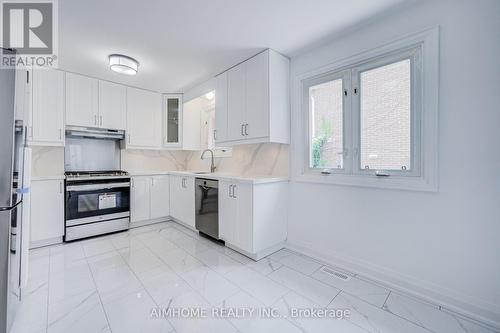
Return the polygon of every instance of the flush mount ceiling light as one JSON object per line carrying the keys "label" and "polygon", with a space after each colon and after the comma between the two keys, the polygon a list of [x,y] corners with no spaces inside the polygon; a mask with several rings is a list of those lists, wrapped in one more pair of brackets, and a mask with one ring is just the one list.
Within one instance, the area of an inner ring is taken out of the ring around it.
{"label": "flush mount ceiling light", "polygon": [[137,60],[127,56],[118,54],[109,55],[109,61],[110,69],[116,72],[129,75],[133,75],[137,74],[139,64]]}

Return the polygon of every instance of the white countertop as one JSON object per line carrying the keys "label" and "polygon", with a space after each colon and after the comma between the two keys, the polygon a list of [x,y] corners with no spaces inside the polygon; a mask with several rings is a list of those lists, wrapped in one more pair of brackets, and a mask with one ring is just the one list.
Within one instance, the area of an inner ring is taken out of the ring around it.
{"label": "white countertop", "polygon": [[[221,172],[209,173],[194,171],[143,171],[139,172],[129,172],[130,176],[149,176],[172,175],[177,175],[189,177],[205,178],[208,179],[225,180],[245,182],[256,184],[283,182],[288,182],[290,178],[282,176],[275,176],[259,175],[245,176]],[[54,175],[50,176],[33,176],[32,181],[51,180],[60,180],[65,179],[65,175]]]}
{"label": "white countertop", "polygon": [[271,183],[278,182],[289,182],[289,177],[271,176],[258,176],[244,176],[227,173],[218,172],[212,173],[200,173],[196,171],[168,171],[160,172],[153,171],[149,172],[145,171],[146,172],[130,172],[130,176],[144,176],[167,175],[176,175],[201,178],[221,180],[230,180],[242,182],[247,182],[255,184]]}

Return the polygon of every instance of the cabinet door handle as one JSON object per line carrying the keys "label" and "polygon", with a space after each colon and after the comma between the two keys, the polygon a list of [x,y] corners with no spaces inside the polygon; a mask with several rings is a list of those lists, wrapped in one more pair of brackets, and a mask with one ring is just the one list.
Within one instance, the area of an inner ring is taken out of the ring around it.
{"label": "cabinet door handle", "polygon": [[216,132],[218,131],[214,130],[213,133],[213,139],[216,140],[217,139]]}
{"label": "cabinet door handle", "polygon": [[33,126],[30,126],[30,136],[32,139],[33,135]]}
{"label": "cabinet door handle", "polygon": [[128,144],[132,143],[131,142],[131,134],[128,134]]}
{"label": "cabinet door handle", "polygon": [[62,140],[62,129],[59,129],[59,139]]}
{"label": "cabinet door handle", "polygon": [[63,181],[60,181],[59,186],[60,184],[59,189],[59,193],[62,194],[63,192]]}
{"label": "cabinet door handle", "polygon": [[244,136],[244,124],[241,124],[241,136]]}
{"label": "cabinet door handle", "polygon": [[103,124],[103,118],[104,117],[100,116],[100,126],[104,125]]}
{"label": "cabinet door handle", "polygon": [[245,124],[245,135],[248,136],[248,124],[249,123]]}
{"label": "cabinet door handle", "polygon": [[97,119],[97,115],[94,115],[94,125],[97,126],[98,124]]}
{"label": "cabinet door handle", "polygon": [[232,197],[236,199],[237,198],[236,193],[236,191],[235,191],[237,187],[237,185],[233,184],[233,193]]}
{"label": "cabinet door handle", "polygon": [[232,197],[232,186],[234,185],[229,185],[228,191],[228,195],[231,199]]}

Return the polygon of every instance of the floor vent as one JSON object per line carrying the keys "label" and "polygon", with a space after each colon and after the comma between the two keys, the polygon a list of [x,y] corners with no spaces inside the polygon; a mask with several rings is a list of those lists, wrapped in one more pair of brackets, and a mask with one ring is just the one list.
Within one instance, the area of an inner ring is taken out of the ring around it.
{"label": "floor vent", "polygon": [[336,271],[326,266],[323,266],[320,270],[325,273],[335,277],[341,280],[348,281],[351,279],[351,278],[352,277],[347,274]]}

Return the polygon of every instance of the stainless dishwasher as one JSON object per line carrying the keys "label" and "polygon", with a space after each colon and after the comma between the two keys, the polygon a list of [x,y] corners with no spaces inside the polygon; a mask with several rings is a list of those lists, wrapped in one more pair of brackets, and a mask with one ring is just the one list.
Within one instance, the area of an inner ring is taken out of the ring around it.
{"label": "stainless dishwasher", "polygon": [[209,179],[196,178],[195,183],[196,212],[195,223],[196,229],[202,233],[207,235],[215,239],[219,240],[218,206],[218,181]]}

